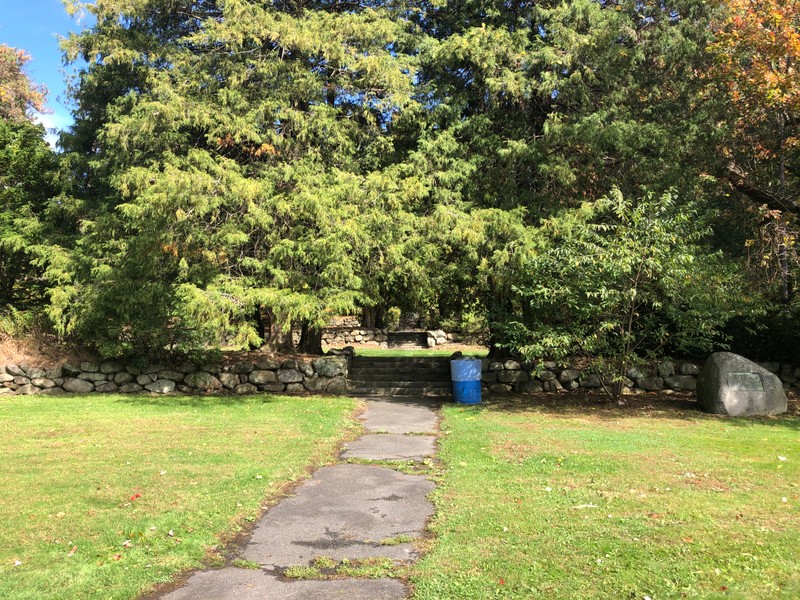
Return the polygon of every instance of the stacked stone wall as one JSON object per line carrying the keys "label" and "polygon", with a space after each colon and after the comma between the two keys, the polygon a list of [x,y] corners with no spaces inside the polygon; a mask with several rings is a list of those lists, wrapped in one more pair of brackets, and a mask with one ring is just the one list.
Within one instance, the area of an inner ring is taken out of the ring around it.
{"label": "stacked stone wall", "polygon": [[[591,369],[560,365],[554,362],[533,363],[511,360],[501,362],[483,359],[482,383],[484,390],[492,394],[554,392],[563,390],[592,389],[601,390],[603,382],[598,374],[592,373]],[[628,369],[624,383],[627,392],[634,393],[668,390],[687,392],[696,391],[697,379],[702,365],[694,362],[682,361],[664,361],[659,364]],[[800,389],[800,367],[772,362],[758,363],[780,378],[785,390]]]}
{"label": "stacked stone wall", "polygon": [[260,392],[287,393],[310,392],[341,394],[347,391],[348,360],[346,356],[325,356],[311,359],[295,359],[277,360],[262,358],[223,366],[186,364],[176,365],[152,364],[142,368],[111,361],[103,362],[83,362],[77,365],[70,364],[44,369],[24,364],[12,364],[0,365],[0,395],[19,394],[61,395],[67,393],[160,393],[179,392],[189,394],[250,394]]}

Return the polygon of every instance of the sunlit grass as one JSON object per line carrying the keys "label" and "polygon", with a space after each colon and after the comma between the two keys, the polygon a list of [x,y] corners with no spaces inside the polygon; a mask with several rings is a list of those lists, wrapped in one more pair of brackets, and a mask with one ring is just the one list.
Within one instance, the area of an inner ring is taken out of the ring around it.
{"label": "sunlit grass", "polygon": [[605,598],[609,599],[722,598],[799,598],[800,590],[800,418],[726,419],[689,410],[540,406],[510,403],[475,407],[446,406],[441,447],[445,478],[435,495],[437,514],[431,527],[436,537],[431,551],[414,570],[415,598]]}
{"label": "sunlit grass", "polygon": [[265,506],[279,498],[289,482],[303,478],[311,465],[330,462],[339,441],[353,431],[354,400],[343,398],[257,396],[244,398],[142,397],[96,395],[47,399],[27,396],[4,398],[0,401],[0,570],[0,598],[26,599],[101,598],[131,598],[182,570],[224,561],[224,540],[231,539],[241,527],[258,516]]}

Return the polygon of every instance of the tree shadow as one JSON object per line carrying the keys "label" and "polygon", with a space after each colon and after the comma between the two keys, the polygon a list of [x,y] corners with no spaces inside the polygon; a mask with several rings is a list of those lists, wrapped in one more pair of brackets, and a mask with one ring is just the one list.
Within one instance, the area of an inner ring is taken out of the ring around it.
{"label": "tree shadow", "polygon": [[159,395],[150,395],[134,394],[122,396],[117,396],[119,402],[125,404],[153,407],[185,407],[209,409],[224,406],[240,406],[256,402],[267,403],[276,403],[278,395],[266,393],[265,394],[239,395],[175,395],[171,394]]}
{"label": "tree shadow", "polygon": [[787,412],[782,415],[734,417],[704,413],[693,394],[645,394],[625,397],[626,403],[623,407],[607,401],[603,395],[578,391],[559,393],[544,393],[503,398],[489,397],[480,405],[476,405],[477,410],[511,413],[525,413],[532,412],[543,413],[555,419],[569,419],[577,417],[590,417],[607,421],[618,421],[622,419],[635,418],[680,420],[690,422],[701,422],[716,421],[732,427],[749,427],[756,424],[771,427],[781,427],[800,431],[800,400],[790,397]]}

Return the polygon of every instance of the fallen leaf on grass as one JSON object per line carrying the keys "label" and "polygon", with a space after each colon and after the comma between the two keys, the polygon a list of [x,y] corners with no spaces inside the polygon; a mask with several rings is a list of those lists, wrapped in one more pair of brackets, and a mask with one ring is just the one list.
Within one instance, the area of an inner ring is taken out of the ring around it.
{"label": "fallen leaf on grass", "polygon": [[23,565],[21,564],[23,563],[19,560],[15,560],[13,564],[14,564],[15,567]]}
{"label": "fallen leaf on grass", "polygon": [[58,518],[62,518],[66,516],[66,513],[62,511],[60,512],[59,512],[55,515],[57,519]]}
{"label": "fallen leaf on grass", "polygon": [[113,554],[112,560],[117,561],[121,560],[122,556],[121,554],[115,554],[114,556]]}
{"label": "fallen leaf on grass", "polygon": [[73,555],[77,552],[78,548],[77,545],[73,545],[71,549],[69,550],[68,555],[68,556],[72,556]]}
{"label": "fallen leaf on grass", "polygon": [[577,510],[589,508],[599,508],[599,506],[594,504],[581,504],[583,505],[579,505],[572,507],[572,508]]}

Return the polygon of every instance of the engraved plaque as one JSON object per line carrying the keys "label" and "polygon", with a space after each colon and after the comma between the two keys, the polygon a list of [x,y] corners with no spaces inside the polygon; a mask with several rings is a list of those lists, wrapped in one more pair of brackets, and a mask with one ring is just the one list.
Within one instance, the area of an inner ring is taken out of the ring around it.
{"label": "engraved plaque", "polygon": [[764,391],[763,383],[759,374],[757,373],[727,373],[727,382],[732,391]]}

